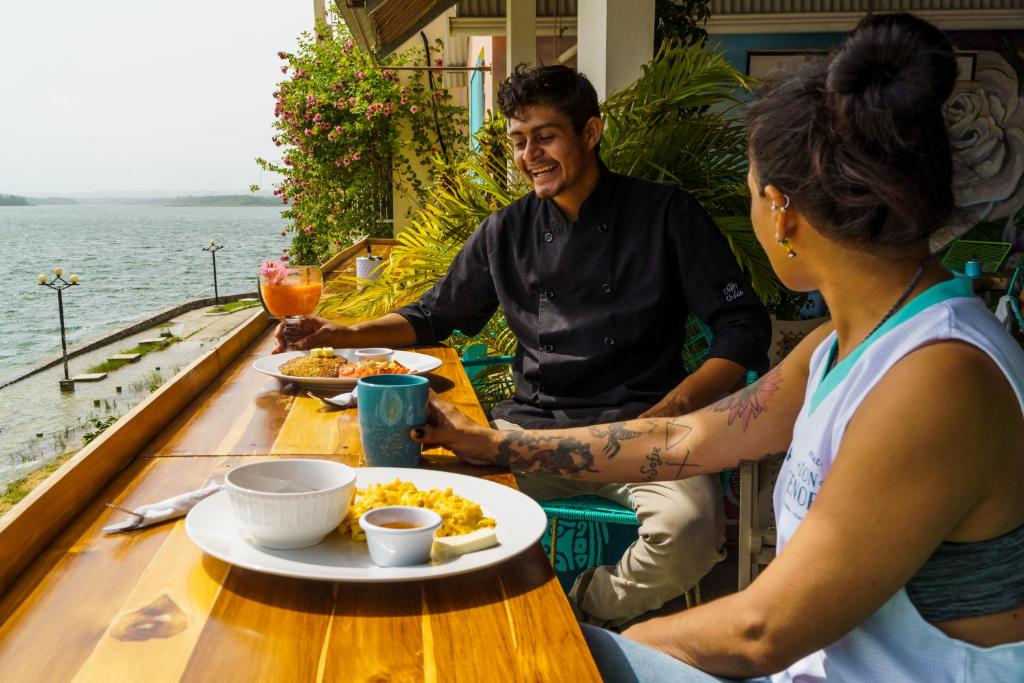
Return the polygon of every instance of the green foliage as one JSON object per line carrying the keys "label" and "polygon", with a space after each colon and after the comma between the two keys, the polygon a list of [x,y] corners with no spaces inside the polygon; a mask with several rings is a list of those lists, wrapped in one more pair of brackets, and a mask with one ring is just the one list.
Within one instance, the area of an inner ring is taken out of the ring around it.
{"label": "green foliage", "polygon": [[118,420],[118,416],[113,415],[105,418],[94,418],[88,419],[92,429],[82,434],[83,445],[87,445],[101,434]]}
{"label": "green foliage", "polygon": [[[438,181],[427,190],[427,197],[408,229],[399,234],[389,260],[384,263],[376,281],[361,281],[349,277],[349,284],[363,286],[361,293],[352,286],[343,288],[343,293],[324,299],[320,313],[330,316],[374,317],[416,300],[448,269],[455,254],[470,235],[485,218],[529,191],[531,186],[518,174],[510,177],[504,160],[512,156],[504,119],[497,118],[486,122],[477,135],[481,150],[469,152],[461,159],[447,164],[435,158]],[[483,332],[473,340],[486,342],[491,350],[502,354],[513,354],[516,347],[515,340],[499,312]]]}
{"label": "green foliage", "polygon": [[[281,215],[290,221],[287,231],[294,235],[290,250],[286,249],[282,259],[300,263],[316,263],[363,237],[390,235],[389,212],[392,191],[422,196],[424,189],[419,173],[420,160],[429,159],[443,149],[457,150],[464,145],[465,110],[451,104],[448,91],[441,85],[432,90],[423,71],[417,71],[405,81],[392,67],[426,61],[422,49],[393,56],[370,55],[356,48],[343,22],[337,20],[332,27],[318,26],[318,35],[302,34],[296,53],[278,53],[285,63],[281,71],[291,76],[275,90],[275,144],[284,149],[280,161],[256,160],[261,168],[285,177],[273,191],[287,207]],[[440,44],[431,47],[431,60],[441,52]]]}
{"label": "green foliage", "polygon": [[655,51],[658,51],[665,42],[675,41],[685,45],[696,45],[705,40],[707,35],[704,27],[711,14],[706,0],[656,0],[655,9]]}
{"label": "green foliage", "polygon": [[260,305],[258,301],[254,300],[235,300],[237,301],[228,302],[211,308],[207,310],[207,313],[215,314],[218,313],[229,313],[234,311],[252,308]]}
{"label": "green foliage", "polygon": [[[118,351],[118,355],[139,354],[143,356],[151,352],[162,349],[168,345],[181,341],[182,339],[164,330],[159,336],[164,340],[160,343],[145,343],[139,344],[131,348]],[[87,373],[96,373],[111,372],[131,363],[133,361],[111,359],[92,366],[87,369]]]}

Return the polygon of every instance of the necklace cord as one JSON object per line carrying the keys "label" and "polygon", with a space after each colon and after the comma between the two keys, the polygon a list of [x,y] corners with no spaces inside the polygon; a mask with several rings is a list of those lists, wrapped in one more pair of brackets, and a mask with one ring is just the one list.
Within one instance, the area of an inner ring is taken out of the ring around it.
{"label": "necklace cord", "polygon": [[[922,278],[924,273],[925,268],[934,256],[930,254],[919,265],[914,275],[907,286],[887,312],[867,335],[859,342],[862,343],[876,332],[901,308]],[[828,369],[834,368],[837,362],[838,353],[831,355],[831,360]]]}

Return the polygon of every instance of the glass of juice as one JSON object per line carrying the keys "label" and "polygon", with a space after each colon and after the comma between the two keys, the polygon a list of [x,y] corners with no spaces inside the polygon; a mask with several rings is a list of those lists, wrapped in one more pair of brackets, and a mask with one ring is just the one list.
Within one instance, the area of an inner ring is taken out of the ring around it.
{"label": "glass of juice", "polygon": [[323,289],[323,276],[319,267],[290,265],[277,261],[264,261],[260,268],[259,291],[264,307],[271,317],[282,321],[284,325],[284,338],[289,347],[301,335],[297,325],[303,318],[314,314],[318,305]]}

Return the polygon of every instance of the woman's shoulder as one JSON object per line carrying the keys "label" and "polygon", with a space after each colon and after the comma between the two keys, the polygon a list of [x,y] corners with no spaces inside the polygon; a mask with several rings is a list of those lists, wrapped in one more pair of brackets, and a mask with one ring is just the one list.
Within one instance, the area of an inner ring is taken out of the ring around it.
{"label": "woman's shoulder", "polygon": [[903,437],[923,444],[938,441],[956,445],[969,455],[974,467],[983,467],[985,461],[994,462],[1007,452],[1006,444],[1014,441],[1009,435],[1024,437],[1024,408],[1014,381],[985,349],[962,339],[952,338],[932,341],[903,356],[878,382],[865,402],[875,406],[890,406],[874,416],[882,429],[882,423],[896,414],[906,418],[891,426]]}

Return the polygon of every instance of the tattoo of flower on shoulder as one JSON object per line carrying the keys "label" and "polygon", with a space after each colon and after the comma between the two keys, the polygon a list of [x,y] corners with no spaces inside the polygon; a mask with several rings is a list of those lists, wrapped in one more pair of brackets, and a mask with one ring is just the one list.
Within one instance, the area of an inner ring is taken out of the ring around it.
{"label": "tattoo of flower on shoulder", "polygon": [[781,383],[781,374],[778,367],[769,372],[758,381],[709,406],[709,410],[728,413],[728,419],[727,423],[730,427],[734,422],[739,421],[744,431],[749,427],[750,422],[766,412],[768,399],[777,391]]}
{"label": "tattoo of flower on shoulder", "polygon": [[556,474],[577,474],[584,471],[598,472],[593,466],[594,458],[588,445],[570,437],[549,436],[537,437],[521,431],[507,433],[499,444],[496,463],[518,470],[531,471],[540,471]]}
{"label": "tattoo of flower on shoulder", "polygon": [[[605,425],[598,425],[589,427],[590,434],[596,438],[606,438],[607,440],[602,450],[606,457],[610,460],[618,454],[622,446],[621,441],[633,439],[652,431],[657,427],[656,423],[647,421],[642,423],[631,422],[627,423],[613,423]],[[638,431],[637,427],[647,427],[642,431]],[[635,428],[630,430],[627,425]]]}

